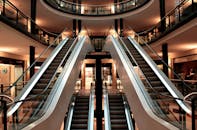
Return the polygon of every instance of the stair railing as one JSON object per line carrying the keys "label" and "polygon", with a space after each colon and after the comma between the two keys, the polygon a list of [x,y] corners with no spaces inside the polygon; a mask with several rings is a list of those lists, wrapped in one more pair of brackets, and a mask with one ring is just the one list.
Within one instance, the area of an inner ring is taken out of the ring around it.
{"label": "stair railing", "polygon": [[142,39],[144,39],[147,43],[151,43],[157,40],[163,36],[167,34],[177,28],[181,25],[182,25],[186,23],[190,20],[191,20],[196,17],[197,9],[197,2],[193,0],[182,0],[179,5],[178,5],[173,9],[166,13],[166,16],[161,19],[160,22],[155,25],[149,29],[146,30],[138,33]]}
{"label": "stair railing", "polygon": [[141,1],[135,0],[125,0],[121,2],[106,4],[102,5],[98,4],[100,5],[80,4],[66,0],[55,0],[57,1],[51,0],[44,0],[45,2],[54,8],[55,8],[63,12],[67,13],[74,14],[82,16],[101,16],[114,15],[122,13],[125,13],[136,9],[143,6],[144,5],[150,1],[151,0],[139,0]]}
{"label": "stair railing", "polygon": [[104,118],[105,126],[105,130],[111,130],[111,126],[110,115],[109,105],[108,94],[107,89],[105,86],[103,89],[104,106]]}
{"label": "stair railing", "polygon": [[[51,32],[49,32],[47,31],[36,24],[31,18],[26,15],[13,4],[10,1],[6,0],[0,0],[0,18],[1,16],[5,18],[6,23],[10,23],[10,25],[17,29],[23,33],[24,33],[45,45],[49,45],[54,42],[50,39],[54,39],[59,35]],[[33,25],[32,28],[29,26]]]}

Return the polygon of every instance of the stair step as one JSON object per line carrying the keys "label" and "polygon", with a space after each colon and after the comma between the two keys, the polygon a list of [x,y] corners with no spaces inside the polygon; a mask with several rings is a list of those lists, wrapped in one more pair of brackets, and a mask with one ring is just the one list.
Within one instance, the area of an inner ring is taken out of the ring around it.
{"label": "stair step", "polygon": [[43,89],[47,87],[48,84],[46,83],[37,83],[36,86],[36,88],[43,88]]}
{"label": "stair step", "polygon": [[78,130],[81,129],[87,129],[87,124],[71,124],[71,129],[76,129],[77,127]]}

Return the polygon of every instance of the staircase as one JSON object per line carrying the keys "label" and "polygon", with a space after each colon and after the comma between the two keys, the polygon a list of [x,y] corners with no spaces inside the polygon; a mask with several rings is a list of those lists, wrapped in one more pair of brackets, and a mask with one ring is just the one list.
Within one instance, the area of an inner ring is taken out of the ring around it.
{"label": "staircase", "polygon": [[[20,128],[31,122],[30,119],[32,120],[41,110],[42,112],[42,108],[47,98],[50,93],[53,86],[54,85],[49,85],[52,78],[54,78],[54,74],[55,74],[59,66],[62,61],[64,56],[65,56],[74,40],[75,39],[70,39],[61,49],[49,66],[46,70],[33,88],[30,92],[30,93],[26,98],[26,99],[31,98],[29,101],[27,101],[23,102],[23,103],[18,110],[18,115],[17,119],[20,124],[22,123],[22,125],[18,126]],[[65,60],[67,60],[68,56],[67,56]],[[32,98],[33,97],[37,97],[36,98]],[[55,81],[51,82],[54,83]]]}
{"label": "staircase", "polygon": [[87,130],[88,128],[88,120],[89,104],[89,96],[85,96],[79,95],[81,96],[77,96],[75,101],[75,105],[74,109],[73,116],[71,124],[71,130]]}
{"label": "staircase", "polygon": [[109,109],[110,113],[111,127],[112,130],[128,130],[127,120],[126,119],[125,110],[123,102],[122,95],[110,95],[108,96],[109,102]]}

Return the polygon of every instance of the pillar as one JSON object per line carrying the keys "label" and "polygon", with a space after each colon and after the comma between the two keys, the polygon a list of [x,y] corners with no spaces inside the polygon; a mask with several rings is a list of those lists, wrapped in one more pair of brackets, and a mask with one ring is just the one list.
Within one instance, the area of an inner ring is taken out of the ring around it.
{"label": "pillar", "polygon": [[118,19],[115,19],[114,22],[115,31],[118,33]]}
{"label": "pillar", "polygon": [[82,69],[81,72],[82,70],[81,75],[81,79],[82,77],[81,82],[81,89],[84,90],[85,90],[85,73],[86,63],[83,63]]}
{"label": "pillar", "polygon": [[[169,44],[165,43],[162,45],[162,54],[164,62],[167,63],[167,66],[168,64],[168,45]],[[166,75],[168,78],[168,66],[167,67],[164,63],[163,66],[163,71]]]}
{"label": "pillar", "polygon": [[120,18],[120,36],[123,36],[123,20],[124,19]]}
{"label": "pillar", "polygon": [[[35,47],[34,46],[30,46],[30,57],[29,55],[30,59],[29,58],[30,61],[30,66],[34,63],[35,59]],[[34,75],[35,71],[35,65],[33,65],[30,69],[30,78]]]}
{"label": "pillar", "polygon": [[116,73],[117,73],[116,70],[115,65],[112,61],[112,87],[113,89],[117,89],[117,80]]}
{"label": "pillar", "polygon": [[96,86],[95,90],[96,98],[96,110],[97,126],[97,130],[102,130],[102,119],[103,115],[102,110],[102,79],[101,75],[102,77],[101,73],[102,73],[101,67],[102,67],[101,63],[101,59],[99,58],[97,58],[96,61],[96,81],[95,86]]}
{"label": "pillar", "polygon": [[160,7],[160,17],[161,21],[162,19],[161,24],[160,30],[161,32],[165,31],[166,27],[166,20],[164,20],[166,19],[162,20],[164,18],[165,16],[165,0],[161,0],[159,1]]}
{"label": "pillar", "polygon": [[80,20],[78,20],[78,33],[80,33],[82,26],[82,21]]}
{"label": "pillar", "polygon": [[73,30],[72,28],[73,32],[73,37],[76,37],[76,19],[73,19]]}
{"label": "pillar", "polygon": [[36,20],[36,6],[37,0],[31,0],[31,18],[34,22],[31,21],[31,33],[35,34],[36,33],[35,30],[35,23],[34,23]]}

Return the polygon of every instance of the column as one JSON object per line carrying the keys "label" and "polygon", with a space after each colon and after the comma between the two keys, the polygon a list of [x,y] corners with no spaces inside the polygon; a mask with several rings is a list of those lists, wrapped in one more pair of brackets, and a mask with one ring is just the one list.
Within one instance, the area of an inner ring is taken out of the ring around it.
{"label": "column", "polygon": [[118,19],[115,19],[114,22],[115,31],[118,33]]}
{"label": "column", "polygon": [[124,19],[120,18],[120,36],[123,36],[123,30],[124,32],[123,27],[123,20]]}
{"label": "column", "polygon": [[[78,20],[78,34],[81,30],[82,26],[82,21],[80,20]],[[81,0],[78,0],[78,4],[81,4]]]}
{"label": "column", "polygon": [[73,30],[73,37],[76,37],[76,19],[73,19],[73,27],[72,32]]}
{"label": "column", "polygon": [[[34,46],[30,46],[30,57],[29,55],[30,59],[29,58],[30,61],[30,66],[34,63],[35,59],[35,47]],[[35,65],[31,67],[30,70],[30,78],[34,75],[35,71],[34,72],[35,68]]]}
{"label": "column", "polygon": [[117,80],[116,73],[117,73],[116,70],[115,65],[112,61],[112,83],[113,89],[116,89],[117,87]]}
{"label": "column", "polygon": [[[165,43],[162,45],[162,54],[164,62],[167,63],[167,65],[168,65],[168,45],[169,44]],[[166,75],[168,78],[168,66],[163,64],[163,71]]]}
{"label": "column", "polygon": [[81,89],[84,90],[85,90],[85,73],[86,63],[83,63],[81,73]]}
{"label": "column", "polygon": [[[162,18],[166,17],[165,16],[165,0],[161,0],[159,1],[160,7],[160,18],[162,21],[161,20],[161,24],[160,31],[163,32],[164,32],[166,28],[166,20]],[[162,19],[163,19],[164,20],[162,20]]]}
{"label": "column", "polygon": [[96,61],[96,81],[95,86],[96,86],[95,90],[96,98],[96,110],[97,126],[97,130],[102,130],[102,119],[103,115],[102,110],[102,81],[101,72],[102,74],[101,70],[102,72],[101,67],[102,67],[101,63],[101,59],[99,58],[97,58]]}
{"label": "column", "polygon": [[80,33],[82,26],[82,21],[80,20],[78,20],[78,33]]}
{"label": "column", "polygon": [[36,6],[37,0],[31,0],[31,18],[34,22],[31,21],[31,33],[35,34],[36,33],[35,30],[35,23],[34,23],[36,20]]}

